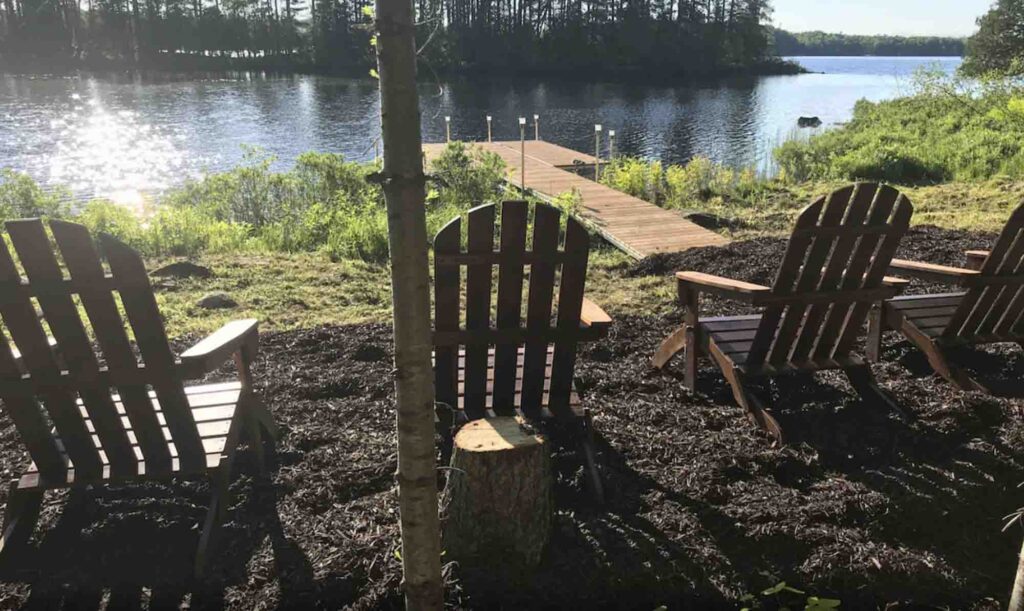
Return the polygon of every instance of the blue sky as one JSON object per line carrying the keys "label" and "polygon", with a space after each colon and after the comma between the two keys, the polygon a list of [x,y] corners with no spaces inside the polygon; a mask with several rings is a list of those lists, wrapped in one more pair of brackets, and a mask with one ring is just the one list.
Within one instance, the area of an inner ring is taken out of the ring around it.
{"label": "blue sky", "polygon": [[819,30],[852,34],[882,34],[964,36],[972,33],[976,30],[975,19],[989,9],[994,0],[773,0],[775,10],[774,21],[777,26],[790,31]]}

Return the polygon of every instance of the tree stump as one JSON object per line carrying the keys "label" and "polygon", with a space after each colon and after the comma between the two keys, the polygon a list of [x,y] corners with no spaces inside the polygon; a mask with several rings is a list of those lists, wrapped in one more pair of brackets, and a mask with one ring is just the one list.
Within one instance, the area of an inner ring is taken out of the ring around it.
{"label": "tree stump", "polygon": [[479,419],[465,425],[455,437],[452,469],[449,473],[445,496],[447,506],[444,533],[446,560],[457,560],[465,575],[467,570],[496,579],[516,580],[529,574],[539,563],[549,538],[552,521],[552,479],[548,446],[544,438],[528,432],[517,418]]}

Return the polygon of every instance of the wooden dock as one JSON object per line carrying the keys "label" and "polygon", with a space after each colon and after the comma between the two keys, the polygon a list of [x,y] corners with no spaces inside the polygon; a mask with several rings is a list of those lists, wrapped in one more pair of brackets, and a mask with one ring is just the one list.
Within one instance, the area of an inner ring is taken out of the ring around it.
{"label": "wooden dock", "polygon": [[[530,140],[526,142],[525,175],[525,187],[541,199],[551,200],[562,194],[576,189],[582,198],[581,220],[621,250],[638,259],[661,252],[676,252],[695,247],[725,245],[728,240],[681,217],[678,213],[670,211],[602,185],[568,170],[580,165],[594,166],[596,157],[541,140]],[[520,186],[523,162],[519,141],[476,143],[471,145],[496,154],[504,160],[508,169],[507,181],[514,186]],[[446,144],[425,144],[424,151],[428,162],[440,154]]]}

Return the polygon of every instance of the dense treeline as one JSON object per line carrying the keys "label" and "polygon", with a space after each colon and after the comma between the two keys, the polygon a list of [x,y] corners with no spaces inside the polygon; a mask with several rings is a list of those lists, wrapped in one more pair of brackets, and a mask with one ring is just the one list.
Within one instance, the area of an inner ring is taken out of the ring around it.
{"label": "dense treeline", "polygon": [[908,37],[877,35],[867,36],[827,33],[818,31],[795,33],[773,29],[772,34],[775,51],[782,56],[947,56],[958,57],[964,55],[965,41],[959,38],[933,37]]}
{"label": "dense treeline", "polygon": [[1024,0],[998,0],[989,12],[978,19],[979,31],[968,40],[965,59],[961,69],[966,74],[974,76],[989,73],[997,73],[1015,75],[1024,74]]}
{"label": "dense treeline", "polygon": [[[768,0],[415,0],[424,58],[434,70],[528,72],[593,70],[688,75],[779,66],[770,60],[767,24],[771,9]],[[368,70],[372,65],[372,43],[366,27],[372,0],[0,0],[0,56],[59,58],[90,64],[114,61],[156,65],[174,64],[213,67],[296,67],[329,70]]]}

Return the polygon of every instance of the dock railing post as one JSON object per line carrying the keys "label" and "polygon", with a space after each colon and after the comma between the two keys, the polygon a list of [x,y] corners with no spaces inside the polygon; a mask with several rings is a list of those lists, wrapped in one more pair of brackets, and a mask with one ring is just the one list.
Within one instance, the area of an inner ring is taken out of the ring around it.
{"label": "dock railing post", "polygon": [[539,115],[534,113],[533,117],[534,121],[535,135],[535,140],[539,140]]}
{"label": "dock railing post", "polygon": [[602,128],[602,124],[595,124],[595,181],[599,181],[600,177],[600,145]]}
{"label": "dock railing post", "polygon": [[446,142],[451,143],[451,128],[450,130],[451,116],[445,116],[446,134]]}
{"label": "dock railing post", "polygon": [[524,196],[526,192],[525,185],[525,139],[526,117],[519,117],[519,123],[521,135],[521,167],[520,171],[521,177],[521,190]]}
{"label": "dock railing post", "polygon": [[614,162],[614,148],[616,132],[615,130],[609,130],[609,153],[608,157],[610,162]]}
{"label": "dock railing post", "polygon": [[489,143],[492,142],[492,118],[491,114],[486,116],[487,124],[487,140]]}

